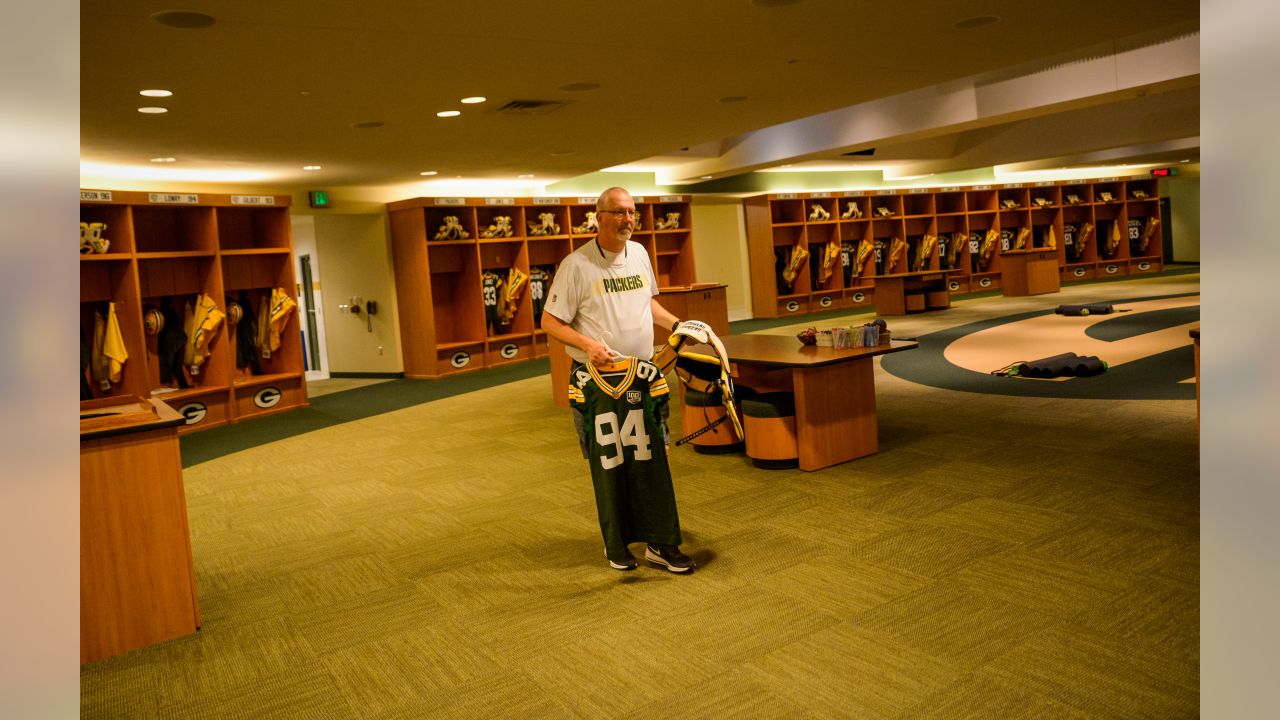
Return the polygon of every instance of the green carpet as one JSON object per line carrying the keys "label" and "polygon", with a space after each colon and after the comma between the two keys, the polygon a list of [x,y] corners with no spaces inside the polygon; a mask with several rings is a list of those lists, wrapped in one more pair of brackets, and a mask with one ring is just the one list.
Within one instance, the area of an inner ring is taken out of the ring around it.
{"label": "green carpet", "polygon": [[[987,319],[923,335],[918,338],[919,348],[914,351],[887,355],[882,358],[881,369],[898,377],[928,386],[972,393],[1036,397],[1096,399],[1195,400],[1196,386],[1182,381],[1194,376],[1194,349],[1189,338],[1184,346],[1110,368],[1100,375],[1061,382],[1044,382],[992,375],[955,366],[944,357],[947,346],[962,337],[1001,324],[1052,314],[1052,308]],[[1100,340],[1115,341],[1198,320],[1200,307],[1185,308],[1109,316],[1085,333]],[[1123,302],[1130,303],[1174,297],[1194,296],[1198,293],[1148,297],[1124,297]],[[1008,362],[1029,361],[1037,358],[1009,358]],[[1090,302],[1121,303],[1099,298]]]}
{"label": "green carpet", "polygon": [[183,467],[188,467],[255,445],[274,441],[355,420],[530,377],[543,376],[549,374],[549,360],[542,359],[506,365],[457,375],[440,380],[424,380],[398,379],[309,399],[309,407],[223,426],[182,436],[181,449]]}
{"label": "green carpet", "polygon": [[[645,565],[627,574],[605,564],[590,483],[566,411],[553,405],[544,374],[461,393],[443,386],[485,381],[479,372],[442,382],[388,383],[335,396],[380,392],[361,417],[330,422],[342,409],[328,408],[324,427],[259,443],[186,467],[184,476],[202,628],[198,633],[80,667],[81,717],[180,720],[247,718],[758,718],[1190,718],[1199,717],[1199,472],[1194,400],[1093,400],[963,393],[876,373],[879,453],[815,473],[758,470],[742,455],[711,456],[676,447],[670,459],[687,551],[700,567],[687,577]],[[899,322],[902,328],[994,313],[984,302]],[[392,409],[403,392],[444,392],[434,400]],[[240,425],[287,422],[288,413]],[[677,406],[672,435],[684,432]]]}

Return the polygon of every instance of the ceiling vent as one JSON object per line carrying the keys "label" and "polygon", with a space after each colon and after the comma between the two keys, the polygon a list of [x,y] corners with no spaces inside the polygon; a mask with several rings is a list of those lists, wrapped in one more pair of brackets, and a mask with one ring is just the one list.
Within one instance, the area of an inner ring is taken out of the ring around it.
{"label": "ceiling vent", "polygon": [[867,149],[843,153],[843,156],[861,156],[868,157],[873,156],[876,151],[876,148],[869,148]]}
{"label": "ceiling vent", "polygon": [[560,101],[530,100],[513,100],[498,108],[496,112],[509,115],[545,115],[562,107],[567,103]]}

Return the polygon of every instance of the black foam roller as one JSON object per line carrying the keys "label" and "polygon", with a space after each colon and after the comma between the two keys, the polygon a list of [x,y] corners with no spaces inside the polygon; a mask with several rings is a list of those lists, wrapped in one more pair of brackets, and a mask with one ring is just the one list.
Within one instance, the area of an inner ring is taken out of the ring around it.
{"label": "black foam roller", "polygon": [[1019,365],[1018,370],[1020,376],[1036,378],[1045,378],[1056,377],[1065,368],[1078,361],[1080,356],[1071,352],[1061,354],[1027,362]]}
{"label": "black foam roller", "polygon": [[1079,377],[1086,377],[1100,374],[1106,370],[1106,364],[1095,356],[1085,356],[1080,358],[1073,368],[1074,374]]}

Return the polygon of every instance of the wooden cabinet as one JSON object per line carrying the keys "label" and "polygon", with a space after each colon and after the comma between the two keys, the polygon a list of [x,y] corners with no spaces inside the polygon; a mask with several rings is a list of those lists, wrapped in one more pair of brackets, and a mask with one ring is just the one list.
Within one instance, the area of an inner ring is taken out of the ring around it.
{"label": "wooden cabinet", "polygon": [[[81,223],[103,223],[110,243],[105,252],[80,255],[82,339],[92,345],[97,317],[109,304],[114,308],[127,358],[118,383],[88,382],[91,399],[132,396],[161,397],[186,419],[181,432],[210,428],[246,418],[307,405],[292,253],[288,196],[262,196],[81,190]],[[268,354],[258,351],[249,338],[241,344],[231,306],[238,306],[243,319],[259,325],[258,312],[277,288],[296,305],[277,326],[279,346]],[[200,296],[206,296],[223,319],[207,346],[208,356],[199,364],[185,362],[173,331],[175,325],[185,331],[187,305],[198,313]],[[166,330],[150,331],[156,316],[163,318]]]}
{"label": "wooden cabinet", "polygon": [[[659,301],[665,308],[682,320],[689,319],[699,320],[708,324],[717,335],[725,336],[729,334],[726,285],[715,283],[696,283],[686,287],[668,287],[661,290]],[[655,342],[661,344],[670,333],[670,327],[660,327],[655,325]]]}
{"label": "wooden cabinet", "polygon": [[[593,220],[596,197],[491,198],[414,198],[388,204],[405,377],[432,378],[551,355],[552,350],[540,325],[541,296],[527,280],[507,313],[500,312],[495,277],[502,279],[504,290],[514,267],[526,278],[539,268],[552,277],[561,259],[596,235]],[[690,199],[687,195],[634,197],[639,217],[632,239],[647,249],[660,289],[690,286],[695,280]]]}
{"label": "wooden cabinet", "polygon": [[1002,290],[1005,296],[1025,296],[1058,292],[1060,288],[1060,271],[1056,250],[1048,249],[1032,249],[1005,253],[1003,257]]}
{"label": "wooden cabinet", "polygon": [[197,631],[200,622],[177,431],[185,419],[163,403],[138,396],[118,396],[82,403],[80,443],[80,656],[82,664]]}
{"label": "wooden cabinet", "polygon": [[[879,277],[947,270],[946,288],[953,295],[997,290],[1013,282],[1005,294],[1032,294],[1057,290],[1047,272],[1057,273],[1060,283],[1109,276],[1159,272],[1163,266],[1157,179],[1137,177],[949,187],[769,194],[745,199],[753,309],[756,317],[774,317],[875,304],[875,288],[898,287],[894,282],[876,282]],[[798,246],[809,253],[798,271],[786,272]],[[828,253],[839,247],[835,273],[831,271]],[[946,307],[935,295],[935,302],[924,307]]]}

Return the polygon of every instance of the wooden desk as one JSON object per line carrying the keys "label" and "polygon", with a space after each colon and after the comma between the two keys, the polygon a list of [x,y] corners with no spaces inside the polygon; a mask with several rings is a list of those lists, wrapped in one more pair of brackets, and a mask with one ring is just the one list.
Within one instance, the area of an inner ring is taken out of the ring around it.
{"label": "wooden desk", "polygon": [[877,315],[884,316],[904,315],[911,311],[918,311],[949,308],[949,291],[946,276],[955,270],[938,270],[903,273],[875,276],[871,277],[874,287],[874,301]]}
{"label": "wooden desk", "polygon": [[[705,322],[721,339],[730,333],[727,309],[726,285],[715,283],[696,283],[689,286],[660,288],[658,299],[662,306],[682,320],[694,319]],[[568,378],[573,362],[565,350],[565,346],[554,338],[548,337],[548,350],[552,382],[553,402],[559,406],[568,408]],[[654,341],[657,346],[665,345],[671,333],[671,328],[654,325]]]}
{"label": "wooden desk", "polygon": [[117,397],[81,403],[80,490],[80,663],[86,663],[197,631],[200,624],[177,433],[185,418],[157,399]]}
{"label": "wooden desk", "polygon": [[735,382],[761,392],[788,391],[794,394],[800,468],[809,472],[878,452],[873,356],[917,348],[918,343],[911,341],[893,341],[888,345],[866,348],[838,349],[803,345],[796,337],[752,334],[721,338],[730,359]]}
{"label": "wooden desk", "polygon": [[1060,275],[1057,249],[1039,249],[1007,251],[1001,255],[1001,286],[1004,296],[1025,296],[1060,292]]}

